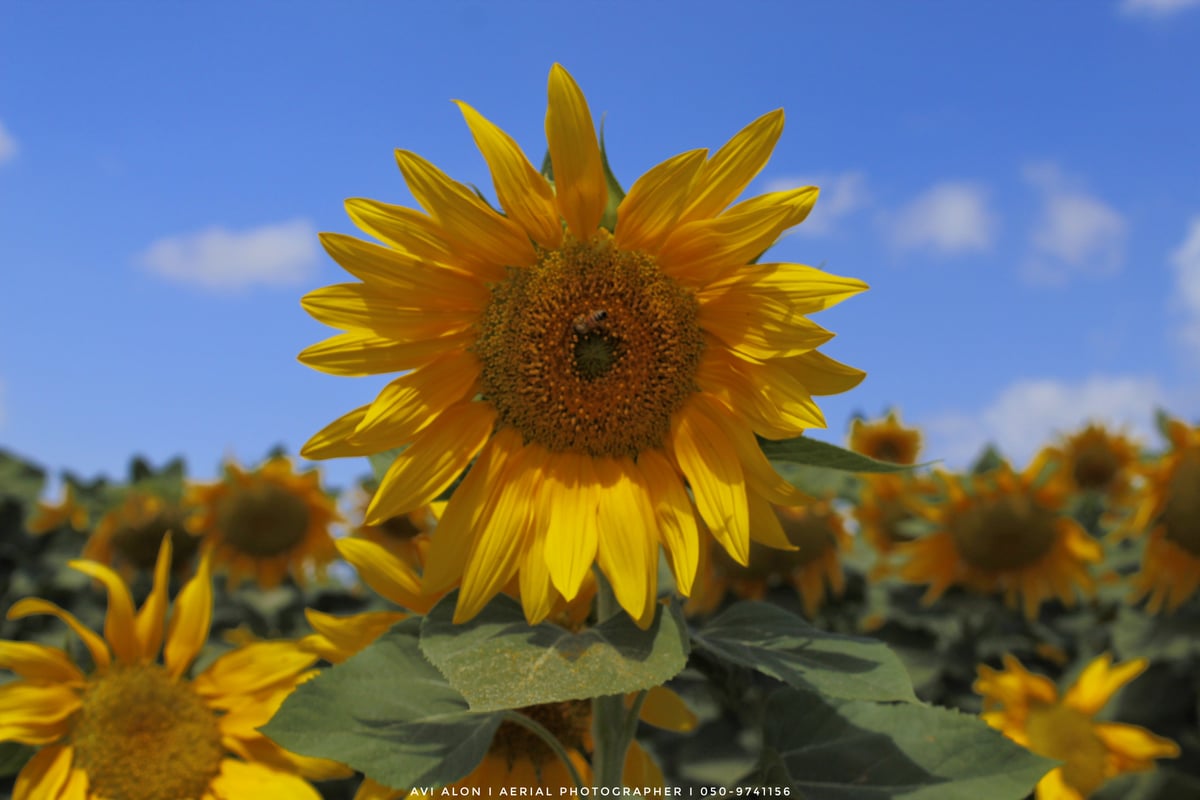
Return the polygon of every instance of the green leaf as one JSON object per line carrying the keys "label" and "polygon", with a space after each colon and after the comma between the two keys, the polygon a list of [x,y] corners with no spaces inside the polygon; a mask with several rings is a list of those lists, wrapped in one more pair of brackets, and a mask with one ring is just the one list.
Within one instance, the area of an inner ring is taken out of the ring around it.
{"label": "green leaf", "polygon": [[23,768],[28,761],[37,751],[35,747],[11,741],[0,742],[0,778],[15,775]]}
{"label": "green leaf", "polygon": [[374,477],[377,482],[382,482],[388,470],[397,457],[402,452],[403,448],[395,448],[381,452],[372,454],[367,457]]}
{"label": "green leaf", "polygon": [[759,444],[764,454],[769,460],[795,463],[851,472],[870,473],[885,473],[910,471],[921,465],[901,465],[877,460],[830,443],[802,436],[791,439],[785,440],[760,440]]}
{"label": "green leaf", "polygon": [[957,711],[921,704],[893,704],[839,701],[786,688],[770,696],[764,734],[764,754],[757,770],[743,782],[788,787],[799,796],[830,800],[879,800],[901,797],[905,800],[1019,800],[1026,797],[1040,778],[1056,763],[1023,749],[975,717]]}
{"label": "green leaf", "polygon": [[307,756],[328,758],[344,763],[386,786],[402,789],[450,784],[468,774],[481,762],[502,719],[501,713],[472,713],[465,700],[421,654],[418,642],[419,620],[411,619],[400,623],[363,651],[296,688],[266,727],[259,729],[286,749]]}
{"label": "green leaf", "polygon": [[872,639],[853,637],[819,630],[798,617],[770,604],[746,601],[737,603],[715,618],[693,635],[693,643],[726,661],[756,670],[798,688],[813,689],[825,694],[846,699],[916,701],[908,674],[898,657],[882,643]]}
{"label": "green leaf", "polygon": [[624,613],[577,634],[550,623],[528,626],[519,602],[501,594],[469,622],[457,625],[451,623],[457,593],[445,597],[425,618],[421,628],[420,649],[466,699],[474,711],[513,709],[537,704],[627,693],[658,686],[678,674],[686,664],[687,648],[684,624],[675,609],[659,608],[651,625],[643,632]]}

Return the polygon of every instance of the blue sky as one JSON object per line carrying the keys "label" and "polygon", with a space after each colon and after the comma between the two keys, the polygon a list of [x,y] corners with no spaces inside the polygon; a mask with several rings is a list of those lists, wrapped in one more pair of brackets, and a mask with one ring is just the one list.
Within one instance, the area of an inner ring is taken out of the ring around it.
{"label": "blue sky", "polygon": [[[872,290],[816,318],[839,335],[823,351],[870,373],[858,390],[824,401],[831,439],[842,441],[853,412],[877,416],[891,405],[927,433],[927,456],[962,466],[989,438],[1020,460],[1054,433],[1096,418],[1122,424],[1152,443],[1151,412],[1159,405],[1194,421],[1200,414],[1200,113],[1187,88],[1200,72],[1200,0],[1082,0],[1051,3],[875,2],[613,2],[603,3],[2,3],[0,13],[0,443],[53,470],[120,476],[134,452],[158,462],[183,453],[193,477],[210,478],[226,455],[255,462],[279,442],[293,451],[329,420],[369,400],[386,380],[329,377],[299,365],[296,353],[330,333],[300,310],[302,293],[346,278],[317,246],[316,231],[355,232],[341,207],[348,196],[411,204],[391,154],[395,147],[416,151],[461,181],[491,187],[484,165],[451,98],[466,100],[513,135],[536,161],[544,151],[545,85],[552,62],[569,68],[605,121],[610,160],[625,186],[655,163],[686,149],[718,146],[755,116],[783,106],[788,122],[774,158],[750,191],[816,182],[823,192],[811,219],[778,246],[774,257],[865,279]],[[329,463],[329,481],[343,486],[366,469],[361,460]]]}

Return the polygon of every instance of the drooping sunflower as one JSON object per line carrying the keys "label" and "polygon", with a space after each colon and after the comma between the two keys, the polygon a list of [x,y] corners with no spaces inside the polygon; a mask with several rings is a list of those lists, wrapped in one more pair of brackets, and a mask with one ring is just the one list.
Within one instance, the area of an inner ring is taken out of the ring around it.
{"label": "drooping sunflower", "polygon": [[922,507],[923,515],[937,530],[914,541],[896,545],[895,551],[904,561],[897,573],[906,581],[930,584],[922,601],[929,605],[955,584],[980,593],[1002,592],[1007,605],[1022,608],[1027,619],[1035,618],[1043,601],[1055,596],[1066,605],[1075,605],[1077,590],[1091,596],[1095,585],[1087,566],[1102,559],[1101,547],[1077,522],[1061,512],[1071,489],[1065,481],[1045,477],[1045,462],[1035,459],[1023,473],[1016,473],[1007,462],[984,474],[965,476],[940,474],[944,497]]}
{"label": "drooping sunflower", "polygon": [[[568,769],[539,736],[520,724],[505,720],[498,728],[483,760],[469,775],[447,787],[452,793],[467,793],[476,788],[489,797],[497,788],[521,787],[527,791],[539,788],[557,796],[575,787]],[[591,703],[587,700],[573,700],[532,706],[516,710],[537,722],[559,741],[586,788],[592,786],[592,772],[587,756],[593,751]],[[696,718],[679,697],[669,689],[660,686],[650,689],[640,710],[640,721],[671,731],[686,732],[695,728]],[[634,740],[627,751],[621,785],[629,787],[664,787],[663,774],[649,754]],[[407,790],[392,790],[366,778],[355,796],[355,800],[399,800],[408,795]],[[634,696],[626,697],[627,706],[631,704]]]}
{"label": "drooping sunflower", "polygon": [[921,448],[922,437],[918,429],[904,427],[900,422],[897,412],[891,409],[885,419],[865,423],[860,417],[853,420],[848,444],[851,449],[875,459],[894,463],[910,465],[915,463]]}
{"label": "drooping sunflower", "polygon": [[61,619],[80,637],[91,656],[93,670],[86,675],[62,649],[26,642],[0,641],[0,668],[16,673],[19,679],[0,685],[0,741],[18,742],[40,748],[16,778],[14,799],[51,798],[58,800],[257,800],[265,796],[319,800],[319,795],[305,778],[324,779],[351,774],[338,764],[288,753],[258,732],[292,690],[307,677],[317,657],[290,641],[260,642],[224,654],[191,681],[185,676],[207,639],[213,607],[208,557],[202,557],[197,571],[177,596],[168,628],[166,624],[172,540],[163,537],[154,572],[153,590],[136,614],[128,588],[116,572],[94,561],[71,561],[70,566],[105,584],[109,599],[103,639],[57,605],[38,598],[23,599],[7,610],[9,620],[45,613]]}
{"label": "drooping sunflower", "polygon": [[1173,612],[1195,594],[1200,586],[1200,427],[1192,427],[1178,420],[1170,420],[1166,426],[1171,448],[1143,471],[1147,484],[1138,494],[1137,504],[1126,526],[1126,532],[1137,532],[1147,537],[1141,568],[1132,578],[1136,599],[1149,597],[1146,608],[1150,613]]}
{"label": "drooping sunflower", "polygon": [[289,574],[298,584],[305,585],[310,568],[320,577],[324,567],[337,556],[329,529],[330,524],[340,519],[333,500],[322,490],[320,474],[316,469],[297,474],[287,456],[275,456],[256,469],[247,472],[232,462],[226,465],[224,479],[211,484],[193,485],[189,492],[190,501],[199,508],[194,521],[195,528],[214,543],[214,564],[227,570],[233,586],[251,575],[263,588],[274,588]]}
{"label": "drooping sunflower", "polygon": [[1002,671],[980,664],[974,690],[983,697],[983,719],[1009,738],[1036,753],[1065,762],[1041,778],[1036,789],[1036,800],[1084,800],[1110,779],[1120,774],[1154,769],[1154,759],[1179,757],[1179,748],[1173,741],[1156,735],[1139,726],[1094,720],[1114,694],[1144,671],[1148,662],[1141,658],[1114,667],[1107,653],[1092,661],[1060,699],[1056,685],[1046,677],[1028,672],[1016,658],[1006,654]]}
{"label": "drooping sunflower", "polygon": [[1137,464],[1140,452],[1139,445],[1131,438],[1118,432],[1111,432],[1102,425],[1093,423],[1076,432],[1065,436],[1047,451],[1047,457],[1061,463],[1065,473],[1078,490],[1102,493],[1114,499],[1119,499],[1129,493],[1133,467]]}
{"label": "drooping sunflower", "polygon": [[616,204],[586,99],[567,71],[556,64],[550,72],[546,129],[554,183],[537,173],[514,140],[465,103],[458,104],[490,168],[502,213],[410,151],[396,152],[401,171],[424,212],[362,199],[347,202],[350,217],[384,247],[333,233],[321,238],[330,255],[361,282],[322,288],[306,296],[303,305],[317,320],[346,332],[304,350],[299,359],[314,368],[342,376],[406,372],[384,388],[376,400],[337,419],[314,436],[301,452],[311,458],[358,456],[406,445],[385,476],[367,514],[372,524],[426,505],[470,467],[439,522],[424,577],[430,592],[461,584],[455,619],[467,620],[516,576],[529,622],[545,619],[557,597],[575,598],[593,562],[606,574],[622,607],[643,623],[654,613],[659,545],[664,547],[681,593],[690,592],[699,555],[696,512],[737,562],[749,559],[751,507],[804,502],[766,461],[753,435],[782,439],[825,424],[811,396],[848,391],[864,375],[816,351],[833,336],[806,317],[863,290],[866,284],[797,264],[753,263],[785,230],[804,220],[817,197],[814,187],[771,193],[729,206],[765,164],[782,130],[783,112],[772,112],[753,122],[713,155],[697,149],[669,159],[642,176]]}
{"label": "drooping sunflower", "polygon": [[68,527],[77,532],[86,532],[89,521],[88,509],[79,502],[73,486],[68,482],[65,486],[63,500],[57,504],[38,500],[37,511],[26,524],[27,529],[31,534],[40,535],[64,527]]}
{"label": "drooping sunflower", "polygon": [[102,516],[83,548],[81,557],[114,567],[128,581],[137,573],[148,573],[154,568],[164,539],[172,540],[172,572],[185,572],[191,568],[199,543],[195,525],[186,506],[152,490],[135,486],[126,493],[121,501]]}
{"label": "drooping sunflower", "polygon": [[852,537],[847,533],[841,514],[827,501],[819,501],[806,506],[774,508],[772,516],[750,520],[752,527],[760,526],[770,529],[760,537],[771,540],[772,548],[752,541],[748,565],[742,565],[733,561],[726,552],[706,543],[695,588],[685,608],[688,613],[703,614],[715,610],[728,591],[743,599],[758,600],[764,598],[772,586],[791,585],[799,595],[806,615],[811,618],[819,612],[828,594],[837,597],[845,591],[845,578],[839,554],[852,545]]}

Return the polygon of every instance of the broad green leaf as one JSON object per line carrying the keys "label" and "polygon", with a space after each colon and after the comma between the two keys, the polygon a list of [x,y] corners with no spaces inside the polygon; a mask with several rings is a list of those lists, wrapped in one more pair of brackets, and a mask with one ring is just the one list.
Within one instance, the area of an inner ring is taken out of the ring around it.
{"label": "broad green leaf", "polygon": [[332,759],[348,765],[387,787],[404,788],[446,785],[467,776],[484,757],[503,715],[471,712],[465,700],[421,654],[418,643],[418,619],[402,621],[365,650],[298,687],[262,731],[285,748],[302,755]]}
{"label": "broad green leaf", "polygon": [[473,710],[486,711],[518,708],[536,704],[627,693],[658,686],[678,674],[687,663],[686,631],[677,611],[660,607],[647,631],[639,629],[624,613],[576,634],[549,622],[529,627],[518,602],[502,594],[491,602],[472,621],[457,625],[451,622],[457,595],[452,593],[431,610],[421,626],[420,650],[445,675],[450,684],[464,696]]}
{"label": "broad green leaf", "polygon": [[850,472],[865,473],[885,473],[909,471],[920,465],[901,465],[877,460],[856,452],[825,442],[803,436],[785,440],[760,440],[759,444],[768,460],[788,462]]}
{"label": "broad green leaf", "polygon": [[813,689],[829,696],[849,699],[916,701],[907,671],[896,655],[879,641],[826,632],[813,627],[802,619],[770,604],[746,601],[737,603],[715,618],[693,635],[693,643],[723,660],[756,670],[798,688]]}
{"label": "broad green leaf", "polygon": [[977,718],[953,710],[921,704],[899,704],[840,701],[784,687],[769,698],[762,759],[756,771],[744,783],[787,787],[799,796],[827,800],[884,800],[891,797],[907,800],[1022,800],[1056,763],[1021,748]]}

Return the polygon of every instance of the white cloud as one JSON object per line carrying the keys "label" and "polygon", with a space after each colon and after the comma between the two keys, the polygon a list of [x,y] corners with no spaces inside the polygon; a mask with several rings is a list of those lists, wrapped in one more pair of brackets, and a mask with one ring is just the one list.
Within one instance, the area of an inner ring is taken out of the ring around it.
{"label": "white cloud", "polygon": [[793,231],[798,235],[819,236],[831,233],[836,223],[846,216],[867,206],[871,200],[864,173],[857,171],[847,171],[835,175],[799,176],[786,176],[769,180],[764,187],[766,192],[783,191],[803,186],[814,185],[820,187],[820,195],[813,210],[805,221]]}
{"label": "white cloud", "polygon": [[1109,205],[1082,190],[1075,181],[1068,179],[1055,164],[1039,163],[1026,166],[1023,172],[1024,179],[1041,194],[1042,206],[1039,218],[1031,235],[1031,254],[1024,267],[1025,277],[1035,283],[1062,285],[1074,274],[1098,276],[1110,276],[1116,274],[1122,266],[1128,227],[1126,220]]}
{"label": "white cloud", "polygon": [[18,151],[18,145],[16,140],[0,120],[0,164],[3,164],[15,158]]}
{"label": "white cloud", "polygon": [[1196,354],[1200,356],[1200,215],[1194,215],[1190,221],[1188,231],[1182,243],[1169,255],[1169,261],[1175,272],[1175,289],[1174,298],[1185,314],[1185,319],[1179,330],[1179,336],[1186,347]]}
{"label": "white cloud", "polygon": [[1152,418],[1156,408],[1168,406],[1167,392],[1151,377],[1098,375],[1077,383],[1048,379],[1023,379],[1009,386],[987,407],[976,413],[953,411],[923,422],[929,443],[925,450],[929,458],[942,459],[952,468],[967,467],[989,442],[993,444],[1020,469],[1042,447],[1064,434],[1073,432],[1089,422],[1100,422],[1133,435],[1148,443],[1156,442]]}
{"label": "white cloud", "polygon": [[987,191],[982,187],[974,183],[949,181],[937,184],[916,197],[896,214],[884,221],[893,244],[900,250],[925,249],[948,255],[987,250],[992,246],[998,225],[996,217],[988,207]]}
{"label": "white cloud", "polygon": [[309,221],[299,219],[242,231],[230,231],[221,227],[211,227],[195,233],[168,237],[153,242],[138,258],[139,262],[152,272],[174,281],[210,289],[240,289],[255,285],[279,286],[300,283],[313,275],[319,253],[317,233]]}
{"label": "white cloud", "polygon": [[1118,10],[1127,15],[1159,18],[1163,18],[1188,9],[1200,6],[1200,0],[1122,0]]}

